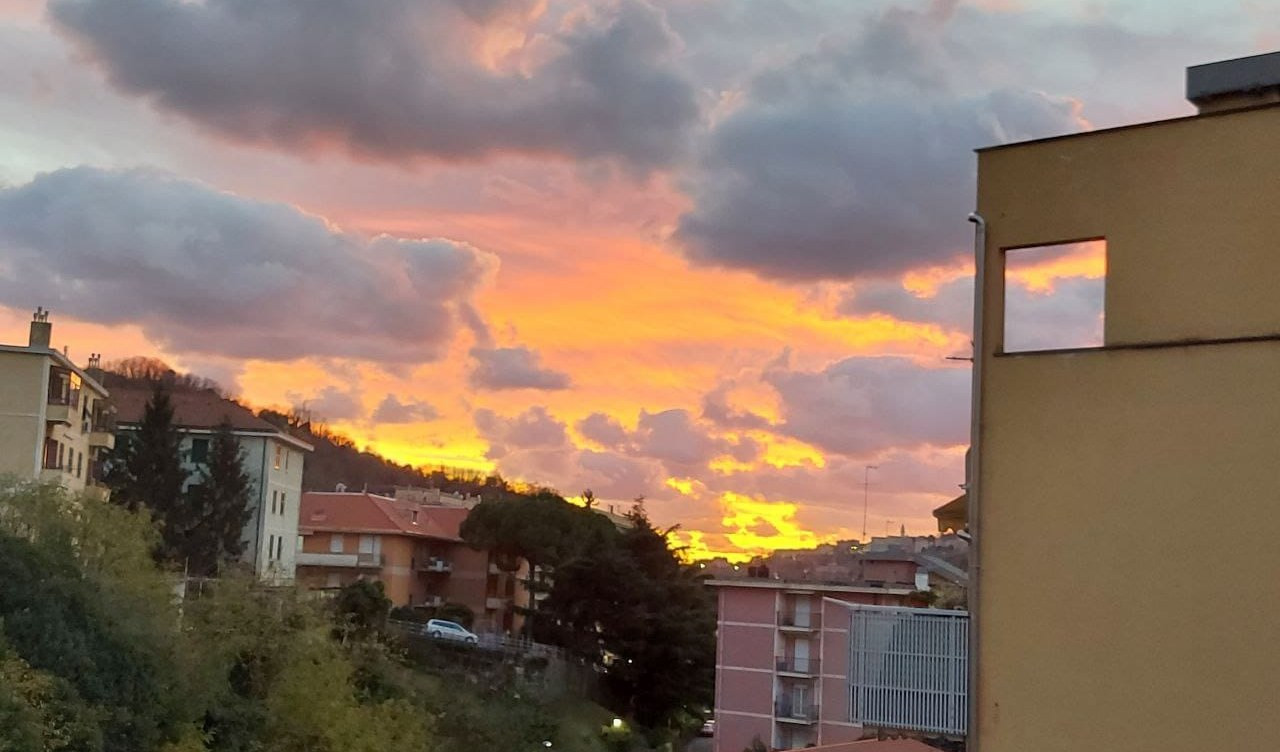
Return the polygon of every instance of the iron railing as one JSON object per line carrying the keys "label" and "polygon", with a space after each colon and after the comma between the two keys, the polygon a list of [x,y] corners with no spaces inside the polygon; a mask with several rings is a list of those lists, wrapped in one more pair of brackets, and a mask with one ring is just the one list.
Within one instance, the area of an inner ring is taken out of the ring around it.
{"label": "iron railing", "polygon": [[968,708],[968,613],[963,611],[877,607],[851,605],[849,686],[851,722],[873,727],[914,730],[950,736],[963,736],[966,732]]}
{"label": "iron railing", "polygon": [[819,671],[820,660],[816,658],[811,658],[788,656],[781,656],[776,659],[776,668],[778,672],[794,673],[798,674],[817,675]]}
{"label": "iron railing", "polygon": [[784,698],[775,702],[775,717],[782,719],[813,723],[819,719],[819,705],[811,703],[796,703],[789,699]]}

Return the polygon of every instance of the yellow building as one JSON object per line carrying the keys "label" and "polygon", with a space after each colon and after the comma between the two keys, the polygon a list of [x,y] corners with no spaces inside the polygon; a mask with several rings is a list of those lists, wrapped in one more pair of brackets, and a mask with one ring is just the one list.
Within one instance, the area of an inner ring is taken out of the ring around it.
{"label": "yellow building", "polygon": [[[978,206],[981,289],[974,455],[968,500],[977,576],[972,741],[979,752],[1275,750],[1271,711],[1280,681],[1280,549],[1274,538],[1280,515],[1280,105],[1279,53],[1189,69],[1188,95],[1202,110],[1196,116],[993,148],[979,152]],[[1029,248],[1086,240],[1106,242],[1105,309],[1101,343],[1088,348],[1006,353],[1005,268]]]}
{"label": "yellow building", "polygon": [[97,473],[99,454],[114,445],[114,427],[106,389],[60,352],[51,348],[51,325],[46,311],[38,310],[31,324],[28,346],[0,345],[0,474],[13,474],[21,478],[55,481],[72,490],[102,489]]}

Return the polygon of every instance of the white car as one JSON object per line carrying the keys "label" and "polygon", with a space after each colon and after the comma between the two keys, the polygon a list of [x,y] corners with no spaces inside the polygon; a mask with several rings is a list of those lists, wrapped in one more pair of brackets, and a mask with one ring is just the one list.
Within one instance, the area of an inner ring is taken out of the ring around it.
{"label": "white car", "polygon": [[704,723],[699,731],[699,735],[705,737],[713,737],[715,729],[715,722],[714,718],[709,718],[704,721]]}
{"label": "white car", "polygon": [[478,643],[478,636],[457,623],[448,620],[432,619],[426,623],[425,630],[428,636],[434,639],[442,639],[458,641],[473,645]]}

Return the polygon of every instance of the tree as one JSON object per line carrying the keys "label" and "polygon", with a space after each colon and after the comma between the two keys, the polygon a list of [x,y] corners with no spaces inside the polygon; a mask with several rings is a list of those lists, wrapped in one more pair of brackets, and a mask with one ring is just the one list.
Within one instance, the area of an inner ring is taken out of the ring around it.
{"label": "tree", "polygon": [[386,596],[382,581],[361,579],[351,583],[341,588],[333,604],[336,627],[344,643],[349,637],[366,638],[382,631],[385,627],[392,605],[391,599]]}
{"label": "tree", "polygon": [[244,550],[243,532],[253,513],[251,506],[252,481],[243,466],[244,454],[229,422],[224,419],[213,435],[207,463],[200,471],[200,482],[189,489],[185,501],[172,511],[181,517],[173,526],[183,535],[175,553],[189,562],[189,570],[194,574],[215,575],[222,565],[238,559]]}
{"label": "tree", "polygon": [[176,508],[183,504],[183,487],[187,474],[181,464],[179,434],[173,423],[174,413],[168,389],[158,381],[145,407],[143,418],[136,431],[123,433],[108,461],[105,481],[111,491],[111,501],[131,511],[147,509],[161,527],[162,539],[158,552],[163,558],[173,559],[181,534],[181,514],[175,514]]}

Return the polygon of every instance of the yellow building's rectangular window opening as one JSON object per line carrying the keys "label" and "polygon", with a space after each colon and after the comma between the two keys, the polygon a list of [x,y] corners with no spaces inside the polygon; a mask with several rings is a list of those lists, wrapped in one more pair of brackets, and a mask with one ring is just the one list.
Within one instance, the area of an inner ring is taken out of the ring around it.
{"label": "yellow building's rectangular window opening", "polygon": [[1104,345],[1104,302],[1106,267],[1106,240],[1098,240],[1014,248],[1005,251],[1003,352],[1014,352],[1099,347]]}

